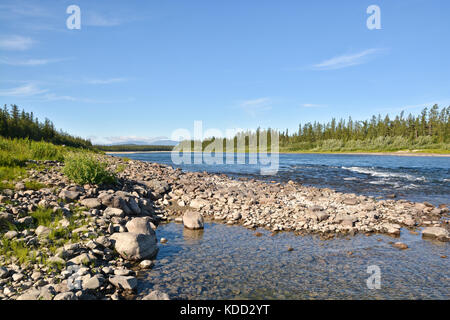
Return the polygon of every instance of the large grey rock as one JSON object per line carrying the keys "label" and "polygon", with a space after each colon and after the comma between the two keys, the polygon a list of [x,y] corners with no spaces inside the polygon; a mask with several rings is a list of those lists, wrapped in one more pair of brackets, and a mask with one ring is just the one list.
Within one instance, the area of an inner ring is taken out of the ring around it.
{"label": "large grey rock", "polygon": [[210,204],[207,200],[201,199],[195,199],[191,201],[190,206],[192,208],[196,209],[200,209],[205,207],[209,207],[210,205]]}
{"label": "large grey rock", "polygon": [[56,294],[56,292],[53,286],[51,285],[47,285],[41,288],[40,289],[39,296],[39,300],[52,300],[53,298]]}
{"label": "large grey rock", "polygon": [[40,295],[40,291],[34,288],[27,291],[18,297],[17,300],[24,301],[31,301],[38,300],[38,299]]}
{"label": "large grey rock", "polygon": [[329,215],[325,212],[321,211],[318,211],[314,212],[314,214],[316,221],[320,222],[328,219],[329,217]]}
{"label": "large grey rock", "polygon": [[346,198],[348,199],[344,199],[343,202],[344,204],[349,205],[357,205],[359,203],[358,199],[354,198]]}
{"label": "large grey rock", "polygon": [[62,292],[64,293],[57,294],[54,298],[53,300],[61,300],[66,301],[73,300],[77,300],[77,298],[73,292]]}
{"label": "large grey rock", "polygon": [[63,199],[65,201],[72,201],[76,200],[80,196],[80,192],[76,191],[62,190],[59,194],[59,198]]}
{"label": "large grey rock", "polygon": [[204,219],[202,215],[200,213],[191,211],[188,211],[184,214],[183,219],[183,223],[186,228],[194,230],[203,229],[204,227]]}
{"label": "large grey rock", "polygon": [[152,222],[152,219],[148,217],[142,217],[138,218],[135,218],[129,221],[126,225],[126,227],[129,232],[139,234],[154,235],[155,233],[153,230],[151,222]]}
{"label": "large grey rock", "polygon": [[83,289],[88,290],[96,290],[100,288],[103,284],[105,280],[102,275],[95,275],[95,276],[83,279],[82,285]]}
{"label": "large grey rock", "polygon": [[17,183],[16,183],[14,188],[16,189],[14,190],[21,191],[26,189],[24,188],[26,188],[24,183],[20,182],[19,182]]}
{"label": "large grey rock", "polygon": [[132,261],[139,261],[151,258],[155,256],[158,250],[157,243],[156,235],[152,229],[153,233],[149,235],[145,234],[139,234],[127,232],[125,233],[116,233],[111,236],[111,239],[115,241],[114,245],[116,250],[124,259]]}
{"label": "large grey rock", "polygon": [[35,234],[39,237],[45,237],[49,235],[52,230],[50,228],[43,226],[37,226],[39,227],[35,230]]}
{"label": "large grey rock", "polygon": [[80,203],[81,205],[90,209],[99,209],[102,205],[100,201],[96,198],[88,198],[80,201]]}
{"label": "large grey rock", "polygon": [[398,236],[401,234],[401,226],[397,224],[386,224],[385,227],[386,232],[391,235]]}
{"label": "large grey rock", "polygon": [[354,227],[355,223],[356,221],[357,223],[358,218],[354,216],[344,216],[341,221],[341,223],[343,226],[350,227]]}
{"label": "large grey rock", "polygon": [[170,300],[169,296],[165,293],[156,290],[154,291],[153,291],[149,294],[142,298],[142,300],[154,300],[159,301]]}
{"label": "large grey rock", "polygon": [[79,265],[84,264],[82,265],[87,265],[91,263],[95,263],[97,259],[93,254],[89,253],[83,253],[79,255],[68,261],[72,264]]}
{"label": "large grey rock", "polygon": [[56,256],[52,256],[54,257],[51,257],[46,261],[50,264],[65,265],[66,263],[66,262],[63,258]]}
{"label": "large grey rock", "polygon": [[117,276],[112,276],[109,278],[109,282],[119,289],[130,290],[134,290],[137,286],[137,280],[135,277],[131,276],[121,276],[115,275]]}
{"label": "large grey rock", "polygon": [[445,229],[441,227],[426,227],[422,232],[422,236],[425,238],[435,238],[439,240],[446,241],[450,240],[449,239],[449,232]]}
{"label": "large grey rock", "polygon": [[132,210],[134,214],[138,215],[141,214],[141,209],[138,204],[134,198],[130,198],[128,202],[128,207]]}
{"label": "large grey rock", "polygon": [[108,216],[112,216],[123,217],[125,216],[125,212],[122,209],[118,208],[108,207],[104,212],[105,215]]}
{"label": "large grey rock", "polygon": [[9,239],[9,240],[15,238],[18,234],[18,232],[16,231],[8,231],[8,232],[4,234],[4,238]]}

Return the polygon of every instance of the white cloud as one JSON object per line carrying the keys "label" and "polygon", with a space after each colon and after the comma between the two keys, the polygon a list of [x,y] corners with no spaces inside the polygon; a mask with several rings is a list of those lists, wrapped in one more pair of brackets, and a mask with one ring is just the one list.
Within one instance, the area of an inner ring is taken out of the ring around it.
{"label": "white cloud", "polygon": [[375,55],[386,51],[385,49],[373,48],[372,49],[368,49],[358,53],[338,56],[332,58],[324,61],[318,64],[312,66],[313,69],[318,70],[328,70],[339,69],[348,67],[362,64],[367,62],[371,58]]}
{"label": "white cloud", "polygon": [[87,80],[87,83],[96,85],[99,84],[99,85],[117,83],[127,81],[127,79],[123,78],[110,78],[108,79],[95,79]]}
{"label": "white cloud", "polygon": [[15,1],[13,3],[5,4],[0,5],[0,10],[3,12],[1,16],[10,18],[13,17],[49,17],[50,13],[44,8],[31,3],[27,3],[22,1],[13,0]]}
{"label": "white cloud", "polygon": [[0,37],[0,49],[7,50],[12,50],[21,51],[28,50],[35,42],[35,41],[28,37],[26,37],[14,35],[15,36],[8,36]]}
{"label": "white cloud", "polygon": [[36,66],[47,65],[47,64],[59,62],[67,60],[68,59],[34,59],[16,60],[3,57],[1,58],[0,59],[0,64],[2,64],[14,66]]}
{"label": "white cloud", "polygon": [[110,27],[117,26],[121,24],[121,22],[119,19],[115,18],[108,17],[102,16],[96,13],[91,12],[86,14],[86,20],[82,23],[87,26],[100,27]]}
{"label": "white cloud", "polygon": [[33,84],[28,84],[23,86],[7,89],[1,89],[0,92],[0,96],[14,96],[12,97],[21,96],[31,96],[41,94],[47,92],[48,90],[38,88],[38,87]]}
{"label": "white cloud", "polygon": [[257,112],[263,111],[272,109],[271,108],[271,103],[272,103],[271,99],[267,97],[262,97],[264,98],[259,98],[255,99],[242,101],[239,105],[241,108],[253,116],[255,116]]}

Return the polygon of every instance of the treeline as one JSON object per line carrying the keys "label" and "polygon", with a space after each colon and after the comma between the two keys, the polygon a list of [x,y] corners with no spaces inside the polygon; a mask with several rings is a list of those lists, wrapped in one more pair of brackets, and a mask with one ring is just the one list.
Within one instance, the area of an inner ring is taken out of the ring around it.
{"label": "treeline", "polygon": [[450,107],[440,109],[438,105],[434,105],[431,109],[426,108],[417,116],[410,114],[406,117],[403,111],[392,120],[388,115],[381,117],[381,115],[373,116],[370,120],[360,121],[353,121],[351,117],[347,120],[342,119],[338,121],[334,118],[328,123],[321,123],[317,122],[304,124],[299,126],[298,132],[290,134],[288,130],[280,133],[280,143],[283,147],[292,144],[302,142],[312,143],[327,140],[340,140],[345,142],[352,140],[369,140],[381,137],[402,137],[412,141],[424,137],[430,137],[434,143],[442,143],[450,141]]}
{"label": "treeline", "polygon": [[19,110],[18,106],[13,105],[9,108],[5,105],[3,109],[0,109],[0,135],[7,138],[29,139],[36,141],[43,141],[50,142],[57,145],[64,145],[77,148],[92,148],[92,143],[88,140],[78,137],[72,136],[62,131],[58,131],[50,120],[46,119],[41,123],[38,118],[34,116],[33,112],[26,112],[23,110]]}
{"label": "treeline", "polygon": [[[267,137],[268,150],[270,150],[270,143],[274,132],[278,133],[280,151],[286,152],[305,151],[337,151],[380,151],[415,150],[432,150],[448,152],[450,148],[450,107],[440,109],[437,104],[429,109],[425,107],[419,115],[405,115],[404,111],[392,119],[388,116],[372,116],[371,120],[353,121],[351,117],[347,120],[342,119],[338,120],[334,119],[326,123],[317,122],[300,125],[297,132],[291,133],[287,130],[280,132],[270,129],[263,129],[259,128],[255,131],[240,132],[233,139],[221,139],[225,150],[227,143],[234,145],[234,151],[245,152],[252,150],[259,150],[258,146],[254,149],[249,145],[249,141],[259,141],[259,136]],[[217,139],[213,137],[202,141],[203,150]],[[187,149],[194,150],[194,141],[185,141],[182,145]],[[238,141],[245,141],[244,147],[238,145]]]}
{"label": "treeline", "polygon": [[174,147],[172,146],[168,146],[146,145],[115,145],[111,146],[101,145],[97,145],[94,147],[102,151],[109,152],[136,152],[157,151],[172,151]]}

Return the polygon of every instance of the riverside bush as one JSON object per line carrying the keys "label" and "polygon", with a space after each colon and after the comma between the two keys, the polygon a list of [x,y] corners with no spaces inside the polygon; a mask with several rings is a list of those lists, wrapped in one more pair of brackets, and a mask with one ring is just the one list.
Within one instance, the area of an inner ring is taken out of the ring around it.
{"label": "riverside bush", "polygon": [[65,166],[63,170],[64,174],[70,179],[75,182],[79,184],[112,184],[116,182],[116,178],[115,175],[107,170],[107,164],[98,160],[95,156],[87,154],[74,154],[76,153],[68,155],[65,159]]}

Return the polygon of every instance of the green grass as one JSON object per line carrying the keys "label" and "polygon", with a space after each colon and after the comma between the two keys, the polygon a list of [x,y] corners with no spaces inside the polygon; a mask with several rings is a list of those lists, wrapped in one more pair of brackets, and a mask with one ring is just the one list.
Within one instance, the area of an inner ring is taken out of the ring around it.
{"label": "green grass", "polygon": [[115,174],[108,171],[106,163],[100,161],[97,157],[93,155],[85,154],[74,153],[66,157],[65,162],[65,166],[63,170],[64,174],[71,180],[79,184],[95,184],[99,185],[104,184],[114,184],[116,180]]}
{"label": "green grass", "polygon": [[52,209],[50,209],[38,208],[38,209],[30,214],[30,215],[34,220],[34,224],[36,227],[39,226],[51,227],[53,223],[58,221],[62,219],[62,213],[58,210],[55,214]]}
{"label": "green grass", "polygon": [[0,250],[0,255],[4,255],[7,259],[13,257],[17,258],[20,263],[31,262],[36,262],[36,256],[31,254],[31,249],[22,242],[17,241],[13,240],[3,239],[2,238]]}
{"label": "green grass", "polygon": [[58,146],[45,142],[39,142],[26,139],[11,139],[0,137],[0,166],[13,167],[17,167],[24,166],[27,160],[51,160],[64,161],[64,155],[67,151],[73,149],[62,146]]}
{"label": "green grass", "polygon": [[[4,256],[7,262],[11,262],[13,259],[17,259],[21,264],[34,263],[38,262],[51,267],[53,271],[59,270],[64,266],[56,264],[51,264],[48,260],[49,257],[54,256],[57,250],[70,242],[75,243],[80,241],[80,235],[72,232],[77,228],[81,227],[89,223],[89,218],[84,218],[79,214],[75,213],[71,216],[65,218],[61,211],[54,212],[50,209],[38,208],[36,211],[30,214],[34,221],[32,225],[35,228],[41,225],[52,229],[47,238],[47,242],[33,246],[25,246],[23,242],[14,239],[10,240],[3,238],[0,242],[0,256]],[[17,231],[21,230],[23,226],[15,226],[5,220],[0,219],[0,231],[3,233],[13,229]],[[58,223],[64,218],[69,221],[69,226],[63,227]],[[40,253],[40,257],[37,257],[36,251]]]}
{"label": "green grass", "polygon": [[26,180],[25,185],[26,190],[39,190],[46,187],[46,185],[38,182],[36,181],[27,181]]}

